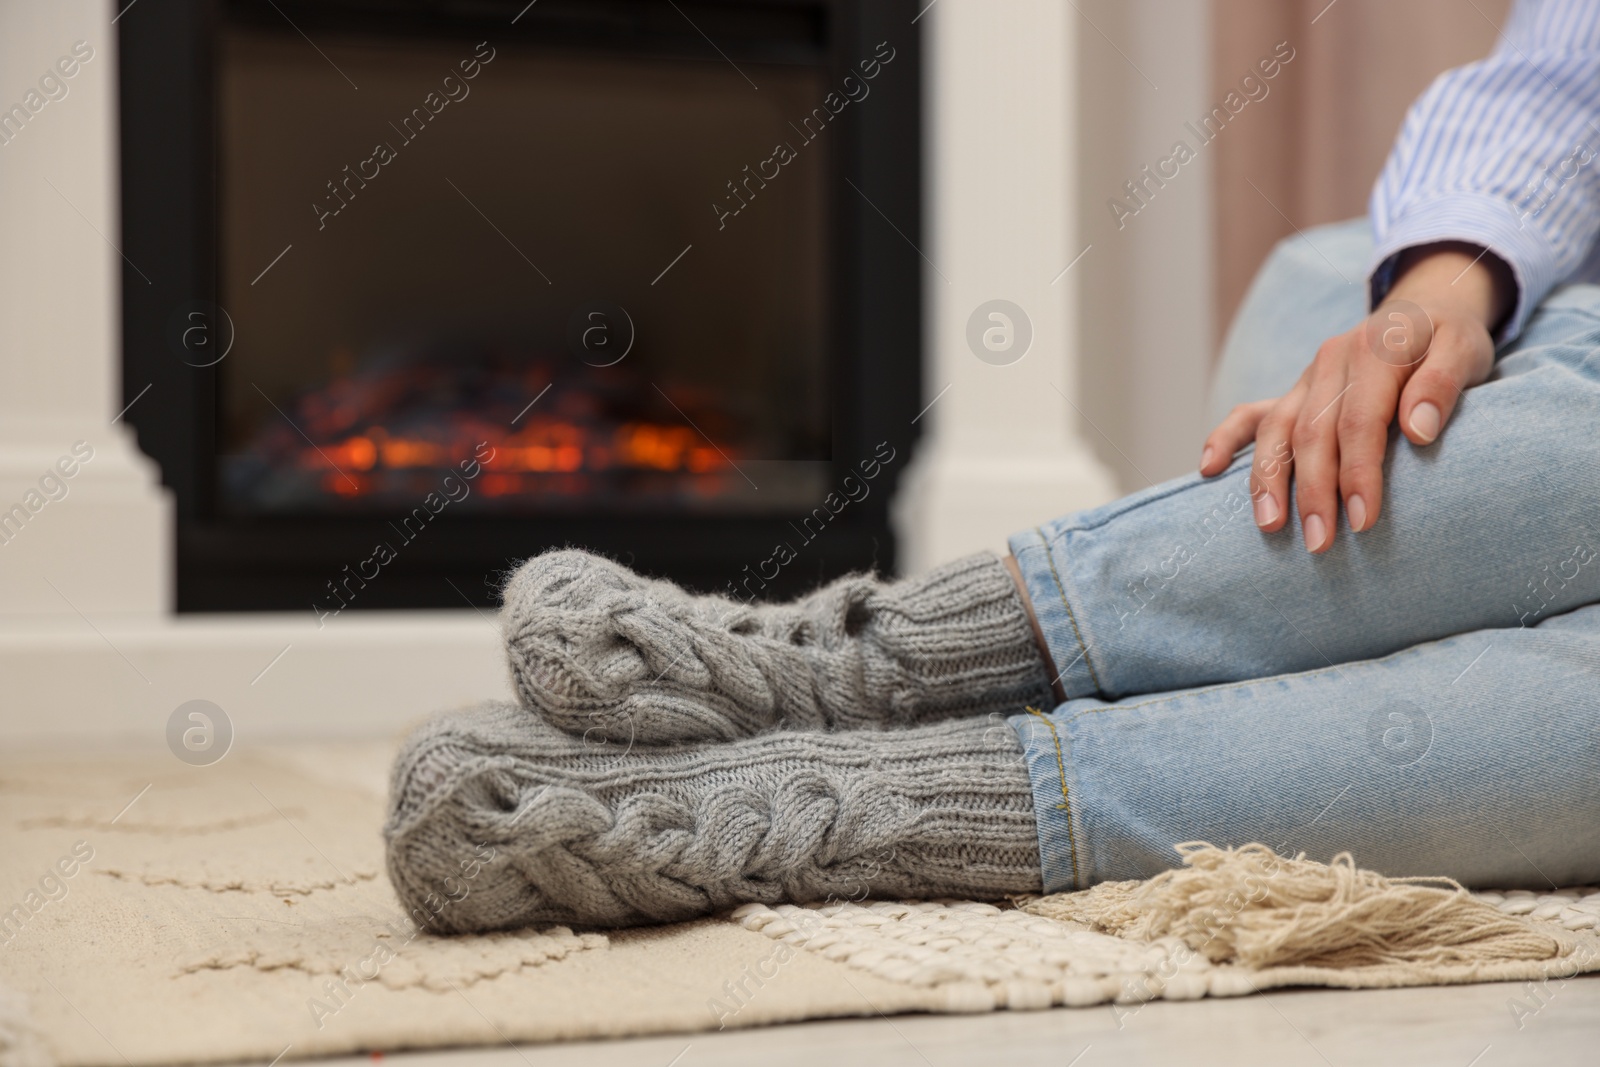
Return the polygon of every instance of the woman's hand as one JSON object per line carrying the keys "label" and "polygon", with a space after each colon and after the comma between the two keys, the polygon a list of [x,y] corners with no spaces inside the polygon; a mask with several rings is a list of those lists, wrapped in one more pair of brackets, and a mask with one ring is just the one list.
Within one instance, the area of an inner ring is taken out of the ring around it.
{"label": "woman's hand", "polygon": [[1291,472],[1307,549],[1319,554],[1333,545],[1341,496],[1352,530],[1362,532],[1377,522],[1382,502],[1383,465],[1390,423],[1399,415],[1402,432],[1416,447],[1428,446],[1438,437],[1466,388],[1484,382],[1493,366],[1494,346],[1488,329],[1503,317],[1516,290],[1504,262],[1474,246],[1451,242],[1410,249],[1400,264],[1399,277],[1381,306],[1354,329],[1324,342],[1294,388],[1282,397],[1238,405],[1206,439],[1199,472],[1210,477],[1226,469],[1235,453],[1254,439],[1256,446],[1250,482],[1256,524],[1265,532],[1277,532],[1286,524]]}

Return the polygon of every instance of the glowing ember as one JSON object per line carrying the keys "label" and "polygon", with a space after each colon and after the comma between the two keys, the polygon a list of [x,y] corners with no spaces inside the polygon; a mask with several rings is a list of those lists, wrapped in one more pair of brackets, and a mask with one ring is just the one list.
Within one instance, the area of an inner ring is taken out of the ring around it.
{"label": "glowing ember", "polygon": [[374,363],[279,402],[286,420],[269,411],[243,450],[225,457],[224,479],[232,497],[272,510],[356,501],[405,502],[435,486],[440,476],[462,461],[493,449],[475,485],[480,496],[503,503],[521,498],[540,503],[580,497],[704,497],[726,491],[741,446],[737,423],[704,391],[663,385],[661,392],[622,372],[585,367],[534,365],[479,355],[468,359],[400,359]]}

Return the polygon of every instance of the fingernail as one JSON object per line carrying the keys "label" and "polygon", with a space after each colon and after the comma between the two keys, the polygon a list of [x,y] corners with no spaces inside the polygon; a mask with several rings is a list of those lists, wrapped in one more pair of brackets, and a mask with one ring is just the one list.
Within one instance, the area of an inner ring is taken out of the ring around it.
{"label": "fingernail", "polygon": [[1429,402],[1423,402],[1414,407],[1410,422],[1411,428],[1416,435],[1423,439],[1424,443],[1431,443],[1438,435],[1440,428],[1440,412],[1437,406]]}
{"label": "fingernail", "polygon": [[1326,526],[1323,519],[1317,515],[1311,515],[1304,520],[1303,525],[1304,538],[1308,551],[1315,552],[1322,548],[1325,542],[1327,534]]}
{"label": "fingernail", "polygon": [[1359,532],[1366,528],[1367,514],[1365,503],[1359,495],[1352,495],[1346,502],[1347,512],[1352,530]]}
{"label": "fingernail", "polygon": [[1255,521],[1259,527],[1265,527],[1275,521],[1278,515],[1278,508],[1272,496],[1268,494],[1262,494],[1255,499],[1254,510]]}
{"label": "fingernail", "polygon": [[1214,453],[1212,447],[1208,446],[1203,449],[1200,465],[1201,470],[1206,469],[1210,464]]}

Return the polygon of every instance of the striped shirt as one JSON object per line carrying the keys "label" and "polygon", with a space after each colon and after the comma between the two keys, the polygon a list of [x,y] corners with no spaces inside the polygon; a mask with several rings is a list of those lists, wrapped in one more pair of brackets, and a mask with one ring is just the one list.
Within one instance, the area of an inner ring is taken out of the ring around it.
{"label": "striped shirt", "polygon": [[1396,254],[1409,247],[1440,240],[1459,240],[1485,247],[1509,264],[1518,286],[1517,302],[1500,335],[1502,341],[1515,337],[1540,299],[1562,281],[1600,281],[1600,257],[1595,254],[1600,225],[1600,3],[1595,0],[1517,0],[1490,57],[1440,75],[1411,108],[1368,204],[1375,244],[1371,267],[1371,291],[1375,303],[1390,288]]}

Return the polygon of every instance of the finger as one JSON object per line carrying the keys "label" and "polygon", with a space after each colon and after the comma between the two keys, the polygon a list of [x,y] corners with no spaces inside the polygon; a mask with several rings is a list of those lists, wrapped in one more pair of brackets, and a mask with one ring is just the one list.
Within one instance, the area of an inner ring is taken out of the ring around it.
{"label": "finger", "polygon": [[1352,378],[1352,386],[1341,407],[1338,428],[1340,459],[1338,479],[1346,513],[1353,532],[1364,532],[1376,522],[1382,506],[1383,464],[1388,445],[1389,424],[1393,421],[1401,387],[1414,368],[1407,366],[1397,367],[1379,359],[1358,357]]}
{"label": "finger", "polygon": [[1212,476],[1226,469],[1234,455],[1254,439],[1261,420],[1271,408],[1276,399],[1269,399],[1236,405],[1204,441],[1199,471],[1203,476]]}
{"label": "finger", "polygon": [[1339,443],[1337,429],[1340,406],[1350,387],[1348,357],[1350,342],[1342,337],[1326,341],[1317,356],[1318,373],[1296,420],[1291,439],[1294,456],[1296,497],[1305,547],[1314,554],[1326,551],[1333,543],[1338,507]]}
{"label": "finger", "polygon": [[1254,518],[1259,528],[1265,532],[1275,532],[1282,529],[1288,519],[1287,502],[1289,478],[1295,464],[1290,438],[1298,411],[1308,390],[1306,384],[1301,384],[1284,397],[1278,400],[1262,420],[1257,432],[1250,482]]}
{"label": "finger", "polygon": [[1451,324],[1441,323],[1426,356],[1411,376],[1399,400],[1400,424],[1408,439],[1417,446],[1426,446],[1436,440],[1458,403],[1465,388],[1485,381],[1493,365],[1493,347],[1487,335],[1464,330]]}

